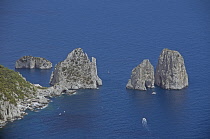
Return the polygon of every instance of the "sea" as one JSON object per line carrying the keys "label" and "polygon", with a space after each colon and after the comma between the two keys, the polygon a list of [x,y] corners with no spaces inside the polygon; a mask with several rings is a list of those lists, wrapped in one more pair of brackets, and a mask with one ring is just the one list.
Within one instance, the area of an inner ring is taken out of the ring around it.
{"label": "sea", "polygon": [[[23,119],[8,123],[4,128],[0,129],[0,139],[129,139],[134,138],[163,139],[194,138],[205,139],[210,138],[210,26],[210,0],[0,0],[0,64],[21,73],[29,82],[49,87],[50,76],[55,66],[58,62],[63,61],[72,50],[76,48],[81,48],[88,54],[89,58],[94,57],[97,59],[98,76],[103,80],[103,85],[96,89],[79,90],[76,95],[63,95],[59,97],[52,98],[47,108],[35,112],[27,111],[29,113]],[[165,90],[158,87],[146,91],[130,90],[126,89],[126,85],[133,69],[145,59],[149,59],[153,66],[156,67],[160,53],[165,48],[179,51],[184,58],[186,68],[189,78],[189,87],[179,90]],[[49,70],[31,69],[15,69],[15,63],[21,56],[29,55],[39,57],[43,57],[49,60],[53,63],[53,68]],[[156,91],[156,96],[151,93]]]}

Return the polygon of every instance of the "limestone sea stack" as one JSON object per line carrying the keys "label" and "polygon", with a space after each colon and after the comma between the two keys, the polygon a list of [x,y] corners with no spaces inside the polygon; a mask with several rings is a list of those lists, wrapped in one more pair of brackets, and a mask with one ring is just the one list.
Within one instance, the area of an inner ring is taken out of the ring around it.
{"label": "limestone sea stack", "polygon": [[181,89],[187,86],[188,86],[188,74],[187,74],[184,62],[184,60],[180,53],[177,51],[167,49],[163,49],[162,52],[159,57],[158,64],[156,68],[155,75],[155,84],[165,89]]}
{"label": "limestone sea stack", "polygon": [[129,79],[127,84],[126,87],[126,88],[130,89],[145,90],[147,89],[145,88],[154,88],[154,68],[148,59],[144,59],[146,60],[142,60],[144,61],[132,70],[131,79]]}
{"label": "limestone sea stack", "polygon": [[28,56],[24,56],[22,57],[16,61],[15,68],[28,68],[32,69],[33,68],[44,69],[48,69],[52,68],[52,63],[48,60],[44,58],[38,57]]}
{"label": "limestone sea stack", "polygon": [[98,77],[97,73],[96,58],[92,57],[92,61],[90,61],[87,54],[83,52],[84,51],[80,48],[76,48],[78,49],[74,49],[71,53],[68,54],[67,58],[63,61],[59,63],[55,66],[55,70],[53,72],[51,76],[50,83],[52,85],[59,85],[68,89],[76,89],[85,88],[96,89],[98,85],[102,85],[102,80]]}

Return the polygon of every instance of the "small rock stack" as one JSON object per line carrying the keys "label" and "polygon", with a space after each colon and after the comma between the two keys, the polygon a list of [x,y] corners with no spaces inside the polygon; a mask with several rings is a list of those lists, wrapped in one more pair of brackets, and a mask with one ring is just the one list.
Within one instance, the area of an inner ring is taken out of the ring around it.
{"label": "small rock stack", "polygon": [[16,61],[15,68],[28,68],[32,69],[33,68],[44,69],[48,69],[52,68],[52,63],[48,60],[44,58],[38,57],[28,56],[24,56],[22,57]]}
{"label": "small rock stack", "polygon": [[127,88],[132,89],[142,90],[146,90],[146,88],[154,88],[154,68],[148,59],[144,59],[146,60],[142,60],[144,61],[132,70],[131,79],[129,79],[128,84],[126,86]]}

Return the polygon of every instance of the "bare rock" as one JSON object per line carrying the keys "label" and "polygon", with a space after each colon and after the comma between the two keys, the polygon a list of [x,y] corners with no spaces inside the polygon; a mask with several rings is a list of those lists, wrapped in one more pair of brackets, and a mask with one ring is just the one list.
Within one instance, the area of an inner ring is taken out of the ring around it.
{"label": "bare rock", "polygon": [[156,68],[155,75],[155,84],[165,89],[181,89],[187,86],[188,86],[188,74],[187,74],[184,62],[184,60],[180,53],[177,51],[167,49],[163,49],[163,50],[159,57],[158,64]]}
{"label": "bare rock", "polygon": [[51,76],[50,83],[51,85],[55,85],[58,84],[63,88],[72,89],[89,88],[96,89],[98,85],[102,85],[102,80],[98,77],[97,72],[96,60],[93,56],[92,59],[92,61],[90,61],[87,54],[83,52],[84,51],[80,48],[76,48],[78,49],[74,49],[72,52],[68,54],[67,58],[63,61],[57,64],[54,71]]}
{"label": "bare rock", "polygon": [[129,79],[128,84],[127,82],[126,88],[130,89],[145,90],[147,89],[145,88],[154,88],[154,68],[148,59],[144,59],[146,60],[142,60],[144,61],[132,70],[131,79]]}
{"label": "bare rock", "polygon": [[21,116],[21,112],[19,108],[20,107],[16,107],[18,106],[11,103],[8,101],[6,101],[0,100],[0,120],[7,121],[7,120],[11,120],[16,117],[20,117]]}
{"label": "bare rock", "polygon": [[48,60],[44,58],[38,57],[26,56],[24,56],[22,57],[16,61],[15,69],[16,68],[31,68],[29,69],[35,68],[44,69],[48,69],[52,68],[52,63]]}

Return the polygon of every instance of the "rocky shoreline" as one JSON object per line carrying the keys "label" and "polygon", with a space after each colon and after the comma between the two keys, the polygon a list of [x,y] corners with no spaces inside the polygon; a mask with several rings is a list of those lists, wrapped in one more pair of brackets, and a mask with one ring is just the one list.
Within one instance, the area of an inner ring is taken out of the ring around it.
{"label": "rocky shoreline", "polygon": [[[13,122],[14,120],[18,120],[22,119],[25,115],[27,115],[29,114],[24,111],[28,110],[33,111],[37,111],[37,110],[46,108],[51,101],[50,98],[58,96],[65,94],[69,95],[73,95],[76,94],[76,90],[65,90],[58,92],[57,91],[61,90],[61,88],[57,88],[57,89],[54,87],[45,88],[39,85],[38,87],[43,89],[37,89],[37,96],[32,98],[27,98],[22,100],[18,102],[16,106],[11,104],[8,103],[10,102],[6,102],[10,108],[12,107],[16,110],[11,110],[13,112],[9,112],[10,110],[8,109],[7,108],[6,112],[8,115],[7,117],[6,115],[3,121],[1,118],[0,123],[0,128],[2,128],[9,122]],[[35,86],[37,86],[36,83]]]}

